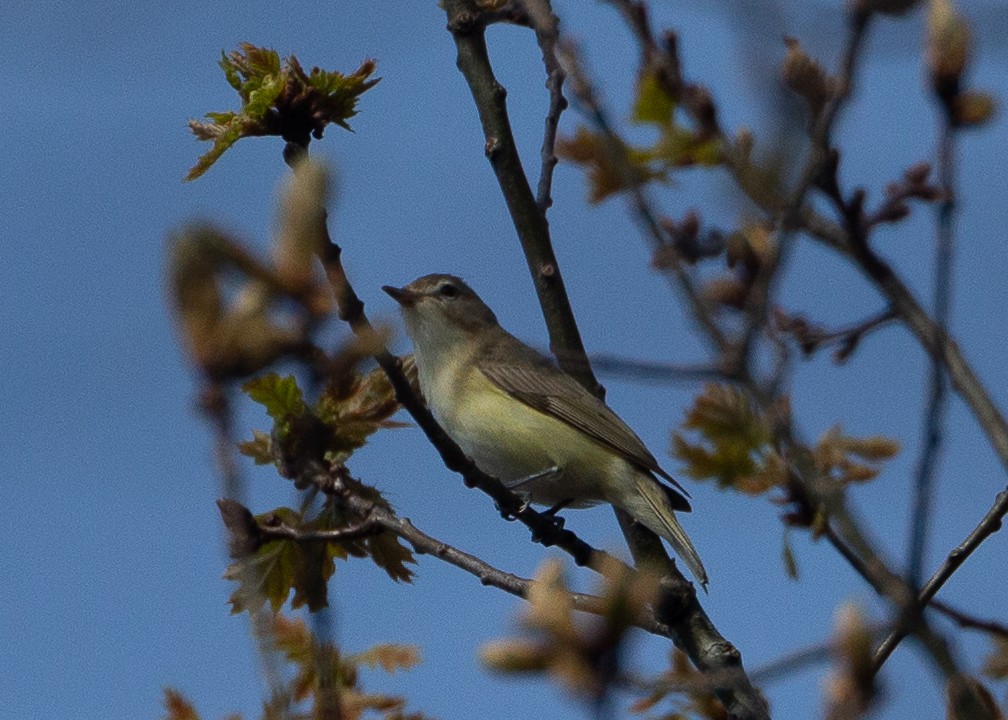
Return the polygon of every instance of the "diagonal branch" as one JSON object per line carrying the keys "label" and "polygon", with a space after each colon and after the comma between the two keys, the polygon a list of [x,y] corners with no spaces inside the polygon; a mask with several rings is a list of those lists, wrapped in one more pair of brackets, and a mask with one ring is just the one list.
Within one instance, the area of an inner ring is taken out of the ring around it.
{"label": "diagonal branch", "polygon": [[[571,555],[577,564],[598,569],[606,555],[579,538],[573,532],[558,525],[554,519],[536,511],[496,478],[480,470],[475,464],[443,430],[411,386],[402,369],[401,360],[382,348],[374,357],[390,380],[397,399],[417,423],[438,452],[447,468],[462,475],[465,485],[470,488],[477,488],[491,497],[504,517],[517,519],[531,530],[533,540],[547,547],[555,545]],[[350,284],[340,259],[341,249],[329,239],[328,230],[324,229],[328,241],[326,253],[322,259],[324,267],[335,294],[339,318],[348,323],[355,333],[373,337],[375,331],[364,313],[364,306]]]}
{"label": "diagonal branch", "polygon": [[[321,473],[311,479],[314,484],[328,494],[336,495],[351,512],[362,519],[358,522],[343,528],[324,530],[304,530],[281,523],[274,524],[258,522],[256,530],[261,540],[284,539],[301,543],[316,542],[341,542],[388,531],[409,543],[418,554],[430,555],[475,576],[483,586],[495,587],[523,599],[527,600],[533,581],[499,569],[476,556],[463,551],[420,530],[409,519],[399,516],[395,512],[356,493],[342,481],[337,473]],[[607,612],[600,597],[584,593],[570,593],[574,608],[580,612],[601,615]],[[656,635],[669,636],[671,630],[649,614],[635,619],[634,626]],[[219,501],[223,512],[228,501]]]}
{"label": "diagonal branch", "polygon": [[[1003,519],[1008,512],[1008,487],[997,495],[991,508],[964,541],[951,551],[942,565],[921,589],[917,599],[917,604],[922,607],[930,602],[944,584],[986,539],[1001,529]],[[880,645],[873,658],[873,668],[876,673],[907,634],[905,628],[896,628]]]}

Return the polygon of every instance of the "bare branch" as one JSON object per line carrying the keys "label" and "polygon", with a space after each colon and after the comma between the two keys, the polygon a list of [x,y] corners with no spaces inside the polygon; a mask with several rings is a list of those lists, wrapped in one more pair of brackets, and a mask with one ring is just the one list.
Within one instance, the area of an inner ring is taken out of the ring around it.
{"label": "bare branch", "polygon": [[559,161],[555,153],[555,145],[560,117],[568,105],[563,93],[563,85],[566,75],[557,57],[556,48],[558,37],[558,20],[551,7],[549,0],[524,0],[537,38],[547,75],[546,86],[549,92],[549,106],[545,121],[545,126],[541,151],[541,168],[536,194],[536,203],[544,217],[552,204],[551,189],[554,170]]}
{"label": "bare branch", "polygon": [[[557,260],[551,244],[548,223],[533,194],[520,160],[506,108],[506,90],[497,80],[490,64],[484,33],[486,21],[480,8],[471,0],[445,0],[448,25],[457,49],[457,65],[465,78],[474,98],[485,136],[485,152],[495,173],[520,241],[538,296],[550,336],[551,347],[584,354],[584,346],[569,303]],[[600,397],[604,392],[587,365],[568,368],[561,363],[561,367]]]}
{"label": "bare branch", "polygon": [[[438,452],[447,468],[462,475],[465,486],[481,490],[492,498],[503,516],[519,520],[531,530],[533,540],[547,547],[555,545],[571,555],[577,564],[598,569],[606,554],[594,548],[576,536],[573,532],[558,525],[553,518],[536,511],[497,479],[480,470],[439,425],[421,399],[416,395],[402,370],[401,361],[383,348],[374,357],[390,379],[397,399],[418,424]],[[341,249],[329,240],[323,264],[335,294],[339,317],[350,325],[355,333],[373,336],[374,331],[364,312],[364,306],[350,284],[340,259]]]}
{"label": "bare branch", "polygon": [[[476,556],[463,551],[420,530],[408,519],[400,516],[391,510],[357,494],[343,482],[338,473],[320,473],[311,478],[312,483],[326,493],[337,497],[360,521],[342,528],[327,530],[304,530],[281,523],[257,522],[257,531],[262,539],[284,539],[299,542],[338,542],[356,539],[387,531],[410,543],[418,554],[430,555],[475,576],[483,585],[497,588],[526,600],[533,581],[499,569]],[[592,614],[604,614],[604,604],[597,596],[581,593],[570,593],[575,610]],[[635,619],[634,626],[653,634],[668,637],[672,631],[667,626],[657,621],[652,614]]]}
{"label": "bare branch", "polygon": [[1008,470],[1008,423],[953,339],[942,331],[887,261],[874,252],[863,240],[840,225],[807,208],[803,213],[802,224],[813,239],[843,255],[860,269],[890,303],[900,320],[917,338],[920,343],[930,355],[939,357],[948,370],[952,385],[968,406],[990,442],[1004,469]]}
{"label": "bare branch", "polygon": [[831,330],[812,324],[803,317],[789,315],[779,308],[776,313],[776,322],[778,329],[793,336],[806,356],[811,356],[821,348],[834,345],[838,346],[834,354],[834,360],[839,363],[846,362],[857,348],[864,337],[870,333],[896,320],[896,314],[889,308],[850,325]]}
{"label": "bare branch", "polygon": [[[917,605],[922,606],[930,602],[937,592],[965,561],[986,539],[1002,528],[1003,519],[1008,512],[1008,488],[996,495],[994,504],[964,541],[950,552],[942,565],[921,589],[917,599]],[[897,628],[884,640],[876,651],[873,658],[874,670],[878,671],[907,633],[904,628]]]}
{"label": "bare branch", "polygon": [[932,599],[928,606],[936,610],[952,620],[961,627],[976,630],[1008,639],[1008,625],[996,621],[980,619],[937,599]]}
{"label": "bare branch", "polygon": [[[913,587],[919,587],[930,519],[934,480],[937,470],[937,458],[942,442],[948,380],[944,364],[939,356],[932,354],[928,401],[926,411],[923,443],[917,466],[912,507],[911,537],[908,552],[907,582]],[[950,118],[946,115],[941,135],[938,164],[943,200],[938,211],[938,226],[934,265],[934,321],[941,336],[946,336],[951,302],[951,282],[950,275],[953,261],[955,197],[954,132]]]}

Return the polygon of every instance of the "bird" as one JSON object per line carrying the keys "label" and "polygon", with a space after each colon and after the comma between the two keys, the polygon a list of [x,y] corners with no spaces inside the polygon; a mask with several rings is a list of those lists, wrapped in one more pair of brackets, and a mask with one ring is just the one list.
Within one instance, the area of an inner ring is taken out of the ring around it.
{"label": "bird", "polygon": [[382,286],[400,307],[406,330],[412,340],[420,388],[435,419],[477,466],[535,504],[550,506],[553,513],[563,507],[582,508],[606,502],[629,513],[634,519],[666,540],[706,590],[708,577],[702,561],[675,513],[692,511],[686,490],[660,465],[638,436],[602,401],[546,357],[502,328],[490,307],[461,278],[448,274],[426,274],[403,287]]}

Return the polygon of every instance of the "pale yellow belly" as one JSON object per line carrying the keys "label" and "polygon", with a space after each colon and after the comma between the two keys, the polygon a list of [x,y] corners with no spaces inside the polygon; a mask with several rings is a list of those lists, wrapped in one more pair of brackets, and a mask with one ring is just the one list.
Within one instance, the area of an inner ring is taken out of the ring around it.
{"label": "pale yellow belly", "polygon": [[517,490],[530,496],[532,502],[550,505],[571,499],[571,507],[582,507],[610,499],[612,483],[622,482],[628,467],[626,462],[578,430],[558,419],[538,411],[507,395],[475,370],[463,391],[451,394],[463,399],[448,407],[435,403],[434,412],[448,433],[482,470],[497,477],[507,484],[515,483],[553,467],[561,470],[560,475],[521,485]]}

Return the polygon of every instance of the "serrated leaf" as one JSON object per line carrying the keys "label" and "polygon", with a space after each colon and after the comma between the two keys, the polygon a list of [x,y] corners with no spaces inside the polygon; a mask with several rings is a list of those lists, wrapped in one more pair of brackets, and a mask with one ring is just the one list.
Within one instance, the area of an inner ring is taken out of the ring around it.
{"label": "serrated leaf", "polygon": [[[335,565],[324,543],[299,543],[288,540],[273,540],[262,545],[256,552],[229,565],[224,574],[224,578],[240,584],[229,599],[234,613],[257,608],[267,601],[273,611],[278,612],[290,596],[293,610],[306,605],[312,613],[327,606],[327,582],[335,570]],[[293,527],[299,527],[302,519],[297,511],[283,507],[256,518],[260,523],[278,521]]]}
{"label": "serrated leaf", "polygon": [[370,435],[382,428],[401,427],[398,423],[391,422],[387,419],[399,409],[399,404],[395,397],[394,391],[383,370],[376,368],[365,376],[354,370],[349,375],[329,385],[316,404],[314,411],[319,418],[332,432],[326,448],[326,459],[332,462],[344,462],[353,451],[363,446]]}
{"label": "serrated leaf", "polygon": [[276,373],[271,373],[248,381],[242,387],[243,391],[254,401],[264,406],[267,412],[274,421],[279,422],[285,419],[289,415],[301,415],[305,409],[304,397],[302,392],[293,376],[280,376]]}
{"label": "serrated leaf", "polygon": [[384,570],[394,581],[411,583],[414,573],[406,564],[416,564],[412,551],[401,542],[398,537],[387,532],[369,538],[365,541],[368,552],[375,564]]}

